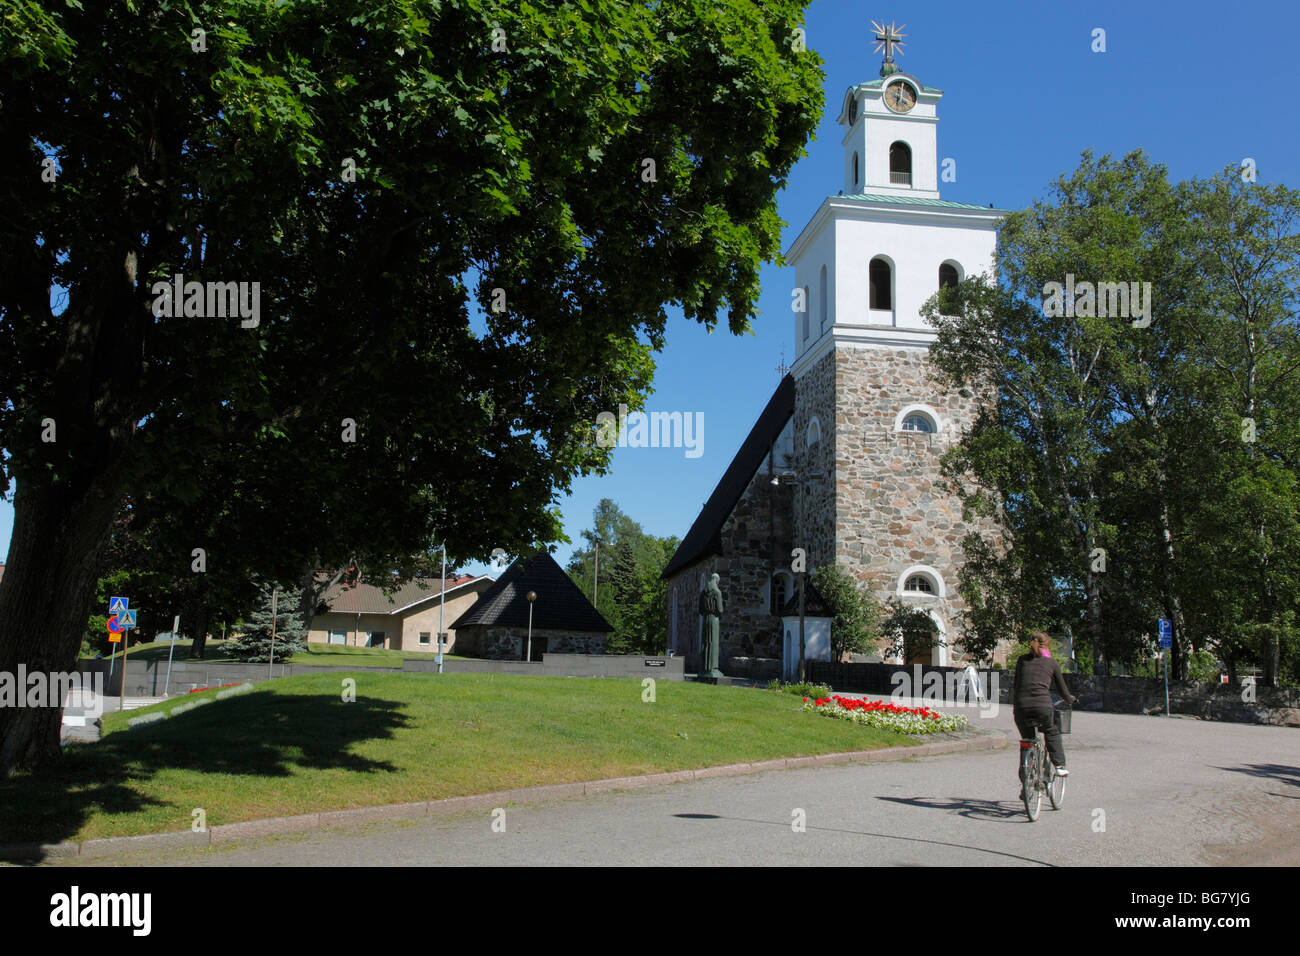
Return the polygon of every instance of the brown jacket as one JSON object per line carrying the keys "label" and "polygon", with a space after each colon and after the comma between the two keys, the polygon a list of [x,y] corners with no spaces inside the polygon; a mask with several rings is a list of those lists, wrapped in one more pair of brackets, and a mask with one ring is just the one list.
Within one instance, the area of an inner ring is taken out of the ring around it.
{"label": "brown jacket", "polygon": [[1065,683],[1059,666],[1054,658],[1038,656],[1027,652],[1018,659],[1014,677],[1014,709],[1049,709],[1053,707],[1049,689],[1054,689],[1066,702],[1074,699]]}

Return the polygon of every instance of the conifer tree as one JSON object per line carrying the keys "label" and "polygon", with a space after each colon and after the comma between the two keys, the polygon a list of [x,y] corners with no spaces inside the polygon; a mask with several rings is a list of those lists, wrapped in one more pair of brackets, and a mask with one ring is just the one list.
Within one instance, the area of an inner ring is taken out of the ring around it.
{"label": "conifer tree", "polygon": [[237,638],[226,645],[228,653],[247,662],[270,662],[274,635],[274,660],[286,662],[294,653],[304,650],[307,634],[300,589],[290,586],[274,586],[268,583],[260,588],[256,609],[246,616]]}

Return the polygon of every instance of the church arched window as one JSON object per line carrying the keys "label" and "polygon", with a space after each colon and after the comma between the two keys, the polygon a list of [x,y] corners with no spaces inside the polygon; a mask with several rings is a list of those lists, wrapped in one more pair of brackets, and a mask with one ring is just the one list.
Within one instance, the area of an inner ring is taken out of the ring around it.
{"label": "church arched window", "polygon": [[859,183],[859,157],[856,151],[852,155],[852,181],[855,188]]}
{"label": "church arched window", "polygon": [[940,264],[938,271],[938,285],[940,314],[951,315],[957,311],[953,294],[950,290],[954,290],[960,281],[960,276],[957,265],[949,260]]}
{"label": "church arched window", "polygon": [[810,331],[809,298],[809,289],[806,285],[803,289],[803,302],[804,306],[802,314],[802,319],[803,327],[802,331],[804,340],[808,340]]}
{"label": "church arched window", "polygon": [[789,572],[777,571],[772,574],[769,591],[770,595],[770,614],[779,615],[793,592],[792,583],[792,577]]}
{"label": "church arched window", "polygon": [[820,269],[819,290],[819,307],[820,329],[819,334],[825,331],[828,315],[828,275],[827,268],[824,264]]}
{"label": "church arched window", "polygon": [[896,594],[900,597],[925,598],[946,598],[946,590],[942,576],[939,571],[929,565],[914,565],[904,570],[898,579]]}
{"label": "church arched window", "polygon": [[912,182],[912,152],[909,146],[900,140],[891,144],[889,157],[890,167],[890,184],[895,185],[903,185],[910,186]]}
{"label": "church arched window", "polygon": [[925,404],[918,403],[907,405],[899,410],[895,418],[894,425],[895,432],[906,432],[936,434],[941,433],[942,427],[939,415],[933,408]]}
{"label": "church arched window", "polygon": [[821,436],[819,419],[814,415],[807,426],[806,435],[806,445],[808,449],[819,443]]}
{"label": "church arched window", "polygon": [[892,280],[890,264],[884,259],[878,257],[871,260],[869,266],[869,308],[875,310],[892,310]]}

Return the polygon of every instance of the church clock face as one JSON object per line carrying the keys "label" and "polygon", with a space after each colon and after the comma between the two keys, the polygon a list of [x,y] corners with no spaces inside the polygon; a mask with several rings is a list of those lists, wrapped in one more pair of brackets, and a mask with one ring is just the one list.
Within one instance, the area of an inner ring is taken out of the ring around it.
{"label": "church clock face", "polygon": [[916,90],[908,83],[901,81],[889,85],[885,90],[884,101],[891,110],[901,113],[906,113],[914,107],[916,102]]}

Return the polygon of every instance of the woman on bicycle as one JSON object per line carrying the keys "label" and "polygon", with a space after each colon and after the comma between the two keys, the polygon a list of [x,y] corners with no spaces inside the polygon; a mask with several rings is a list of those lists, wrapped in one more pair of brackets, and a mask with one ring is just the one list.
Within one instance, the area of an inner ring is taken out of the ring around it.
{"label": "woman on bicycle", "polygon": [[1079,699],[1071,695],[1056,660],[1049,656],[1050,637],[1043,631],[1036,631],[1031,634],[1030,652],[1020,657],[1017,663],[1014,678],[1014,696],[1013,717],[1022,739],[1022,748],[1033,743],[1035,728],[1043,729],[1050,758],[1059,775],[1067,776],[1066,761],[1061,734],[1055,723],[1052,702],[1049,690],[1054,688],[1061,697],[1072,705]]}

